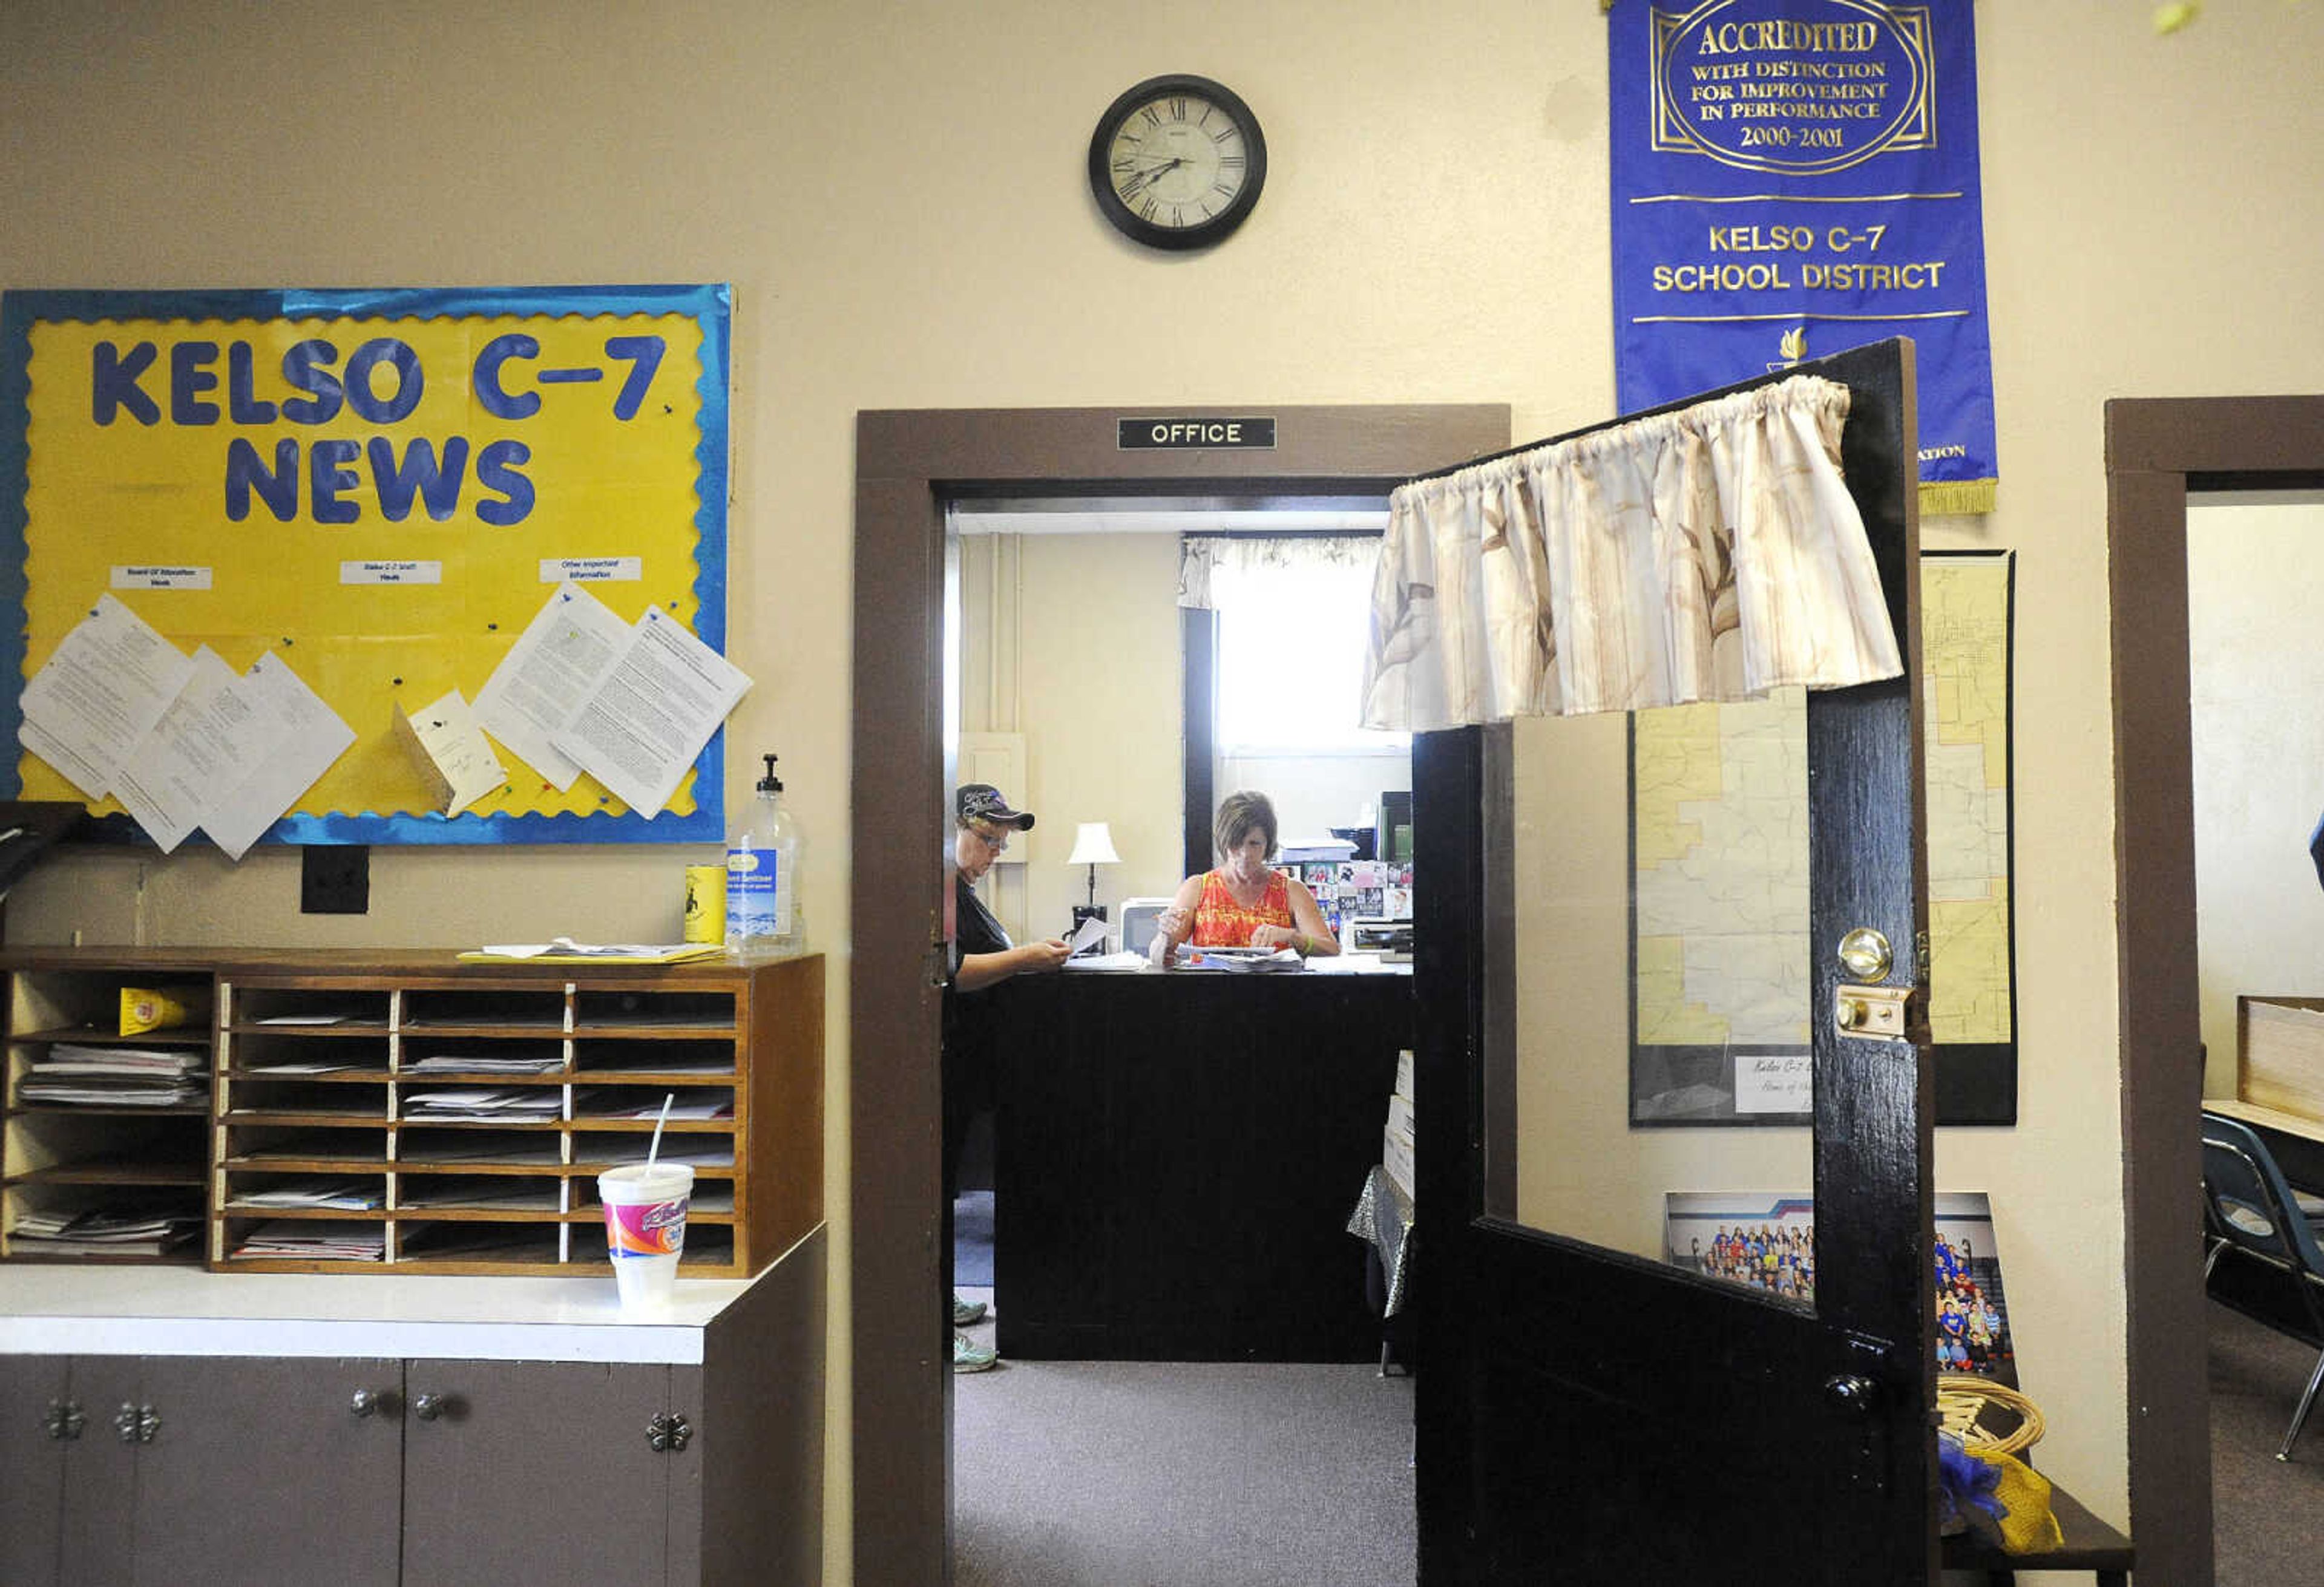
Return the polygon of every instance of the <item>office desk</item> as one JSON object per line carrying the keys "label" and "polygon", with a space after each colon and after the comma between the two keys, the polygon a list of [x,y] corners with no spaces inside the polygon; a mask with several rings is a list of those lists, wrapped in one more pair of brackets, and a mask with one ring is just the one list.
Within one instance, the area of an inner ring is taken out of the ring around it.
{"label": "office desk", "polygon": [[2297,1189],[2324,1193],[2324,1120],[2233,1099],[2205,1098],[2201,1108],[2246,1124],[2260,1135],[2289,1182]]}
{"label": "office desk", "polygon": [[1378,1161],[1397,1052],[1412,1042],[1410,975],[1070,972],[1011,980],[995,989],[998,1034],[994,1252],[997,1344],[1005,1359],[1373,1361],[1379,1352],[1379,1324],[1365,1304],[1364,1245],[1346,1232],[1350,1197]]}

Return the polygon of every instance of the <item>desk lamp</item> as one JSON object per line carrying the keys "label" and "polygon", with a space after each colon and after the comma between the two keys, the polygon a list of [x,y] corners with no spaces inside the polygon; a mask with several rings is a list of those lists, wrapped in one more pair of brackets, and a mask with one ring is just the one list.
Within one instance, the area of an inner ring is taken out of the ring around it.
{"label": "desk lamp", "polygon": [[1097,864],[1119,863],[1119,858],[1110,835],[1109,823],[1102,821],[1078,823],[1076,839],[1067,864],[1088,866],[1088,891],[1086,906],[1076,906],[1074,911],[1074,924],[1076,929],[1089,918],[1106,919],[1104,908],[1094,904],[1094,874]]}

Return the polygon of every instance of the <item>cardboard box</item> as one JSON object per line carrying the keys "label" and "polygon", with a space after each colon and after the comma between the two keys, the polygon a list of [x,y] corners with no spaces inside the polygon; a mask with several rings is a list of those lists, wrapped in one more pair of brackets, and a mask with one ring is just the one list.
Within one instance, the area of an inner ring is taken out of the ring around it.
{"label": "cardboard box", "polygon": [[2236,1096],[2245,1102],[2311,1118],[2324,1119],[2324,997],[2275,996],[2242,996],[2237,999],[2238,1063]]}

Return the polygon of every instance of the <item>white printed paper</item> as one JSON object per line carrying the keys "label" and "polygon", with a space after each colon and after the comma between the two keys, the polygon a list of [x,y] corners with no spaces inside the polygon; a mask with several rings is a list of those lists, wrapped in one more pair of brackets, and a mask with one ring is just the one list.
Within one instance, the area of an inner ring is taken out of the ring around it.
{"label": "white printed paper", "polygon": [[545,583],[562,583],[571,582],[639,582],[643,575],[641,556],[621,556],[544,558],[539,563],[539,582]]}
{"label": "white printed paper", "polygon": [[485,730],[560,792],[569,789],[582,768],[553,744],[552,736],[565,729],[612,671],[632,639],[632,628],[587,591],[568,581],[549,597],[478,693],[474,714]]}
{"label": "white printed paper", "polygon": [[23,692],[20,741],[94,800],[106,796],[126,757],[152,730],[193,674],[194,663],[111,593],[101,594],[89,616],[70,630]]}
{"label": "white printed paper", "polygon": [[241,770],[265,758],[289,729],[286,722],[263,711],[264,702],[254,690],[247,690],[225,661],[205,644],[194,653],[191,678],[152,729],[131,753],[115,778],[115,794],[163,854],[172,852],[207,815]]}
{"label": "white printed paper", "polygon": [[110,569],[109,587],[113,589],[182,589],[208,591],[213,588],[214,570],[208,566],[116,565]]}
{"label": "white printed paper", "polygon": [[443,564],[439,561],[348,561],[340,563],[340,584],[346,585],[422,584],[434,585],[442,583]]}
{"label": "white printed paper", "polygon": [[200,827],[217,846],[237,862],[263,833],[302,796],[355,740],[354,730],[286,664],[270,651],[244,675],[244,689],[259,699],[261,713],[284,724],[286,730],[272,752],[201,819]]}
{"label": "white printed paper", "polygon": [[659,609],[649,609],[639,620],[618,663],[567,729],[552,736],[555,744],[640,814],[650,817],[664,808],[695,758],[749,687],[752,680]]}
{"label": "white printed paper", "polygon": [[477,724],[464,695],[456,688],[418,712],[407,714],[398,702],[393,728],[432,794],[437,807],[444,815],[452,816],[505,783],[505,773]]}
{"label": "white printed paper", "polygon": [[1739,1114],[1779,1113],[1805,1115],[1812,1112],[1812,1054],[1808,1052],[1738,1054],[1735,1059],[1735,1110]]}

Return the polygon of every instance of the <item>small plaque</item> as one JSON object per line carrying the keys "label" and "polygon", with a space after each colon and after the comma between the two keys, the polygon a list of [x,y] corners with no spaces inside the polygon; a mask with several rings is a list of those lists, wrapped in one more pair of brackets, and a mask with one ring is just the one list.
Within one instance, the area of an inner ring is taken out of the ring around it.
{"label": "small plaque", "polygon": [[1119,450],[1275,449],[1277,422],[1274,417],[1205,417],[1156,416],[1117,418]]}

